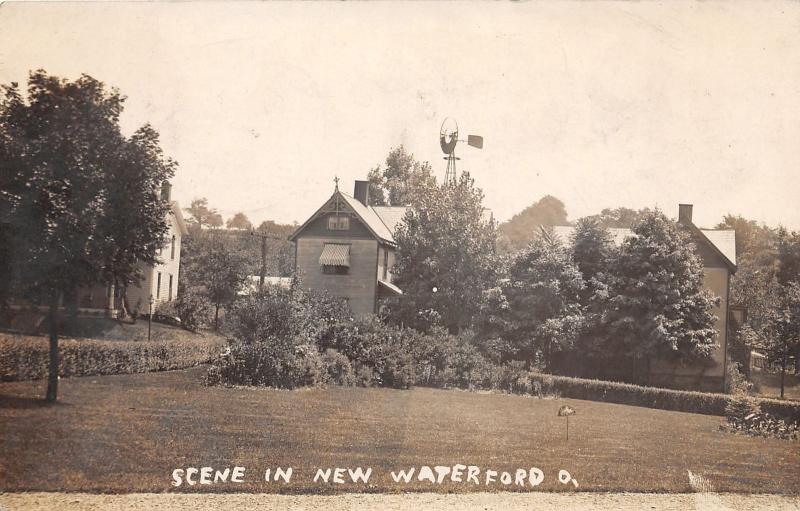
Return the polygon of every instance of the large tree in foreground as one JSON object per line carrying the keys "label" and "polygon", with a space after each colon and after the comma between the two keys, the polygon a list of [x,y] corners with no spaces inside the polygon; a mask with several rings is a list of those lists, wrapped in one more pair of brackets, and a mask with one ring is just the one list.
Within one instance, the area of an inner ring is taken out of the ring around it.
{"label": "large tree in foreground", "polygon": [[58,360],[58,311],[61,300],[74,295],[79,287],[109,282],[124,286],[139,279],[137,262],[156,264],[156,251],[164,242],[167,226],[165,220],[169,205],[160,200],[160,186],[174,174],[175,163],[162,155],[155,130],[146,126],[127,139],[120,133],[119,120],[124,98],[115,90],[106,90],[104,84],[86,75],[75,81],[68,81],[37,71],[30,74],[26,99],[16,83],[3,86],[0,102],[0,167],[2,171],[0,212],[4,235],[14,248],[6,265],[14,278],[5,294],[40,298],[49,305],[50,348],[49,373],[46,399],[54,402],[57,396]]}
{"label": "large tree in foreground", "polygon": [[486,215],[482,204],[483,194],[468,173],[463,173],[457,181],[439,186],[432,184],[419,188],[412,198],[412,205],[395,235],[398,246],[393,280],[404,291],[394,318],[406,325],[425,330],[430,326],[430,317],[437,317],[453,333],[469,325],[478,309],[483,291],[493,279],[496,266],[494,251],[496,232],[493,220]]}
{"label": "large tree in foreground", "polygon": [[643,361],[649,378],[649,361],[652,357],[684,361],[708,357],[717,345],[713,311],[715,300],[709,291],[703,289],[703,264],[689,236],[659,211],[648,212],[633,228],[632,236],[624,241],[605,281],[607,288],[597,290],[603,300],[603,320],[607,335],[600,351],[612,360],[628,360],[633,363],[630,376],[637,377]]}

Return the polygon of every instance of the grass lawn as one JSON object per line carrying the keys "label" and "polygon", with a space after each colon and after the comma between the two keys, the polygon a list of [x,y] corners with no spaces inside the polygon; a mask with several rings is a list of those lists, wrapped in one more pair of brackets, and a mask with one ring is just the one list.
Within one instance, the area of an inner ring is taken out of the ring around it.
{"label": "grass lawn", "polygon": [[[47,407],[37,400],[43,389],[43,382],[0,383],[0,491],[53,490],[137,492],[190,491],[324,492],[329,491],[476,491],[515,489],[498,483],[483,485],[484,471],[537,467],[546,474],[540,490],[574,490],[557,482],[558,470],[567,469],[579,483],[579,490],[689,492],[687,469],[704,477],[718,491],[797,493],[800,488],[800,451],[796,442],[742,436],[717,431],[723,418],[602,403],[418,388],[410,391],[334,387],[293,391],[241,388],[206,388],[201,383],[204,368],[158,373],[62,379],[59,404]],[[481,467],[481,484],[394,483],[388,472],[425,465],[453,465],[458,463]],[[229,467],[246,466],[244,482],[178,488],[170,486],[172,469],[180,467]],[[372,467],[370,483],[312,483],[312,477],[318,467]],[[264,468],[294,467],[291,484],[263,482]],[[564,419],[555,416],[560,405],[567,403],[578,412],[570,421],[569,443],[564,438]]]}

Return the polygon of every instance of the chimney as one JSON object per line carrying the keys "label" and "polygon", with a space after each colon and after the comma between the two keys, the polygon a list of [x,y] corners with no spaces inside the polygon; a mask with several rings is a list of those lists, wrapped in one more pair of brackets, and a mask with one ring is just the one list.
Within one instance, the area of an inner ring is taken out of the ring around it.
{"label": "chimney", "polygon": [[368,206],[369,192],[369,181],[357,180],[356,179],[354,187],[354,198],[363,204],[363,205]]}
{"label": "chimney", "polygon": [[167,181],[162,182],[161,191],[161,198],[163,201],[170,202],[171,198],[171,184]]}
{"label": "chimney", "polygon": [[685,225],[692,224],[692,216],[693,204],[679,204],[679,208],[678,223]]}

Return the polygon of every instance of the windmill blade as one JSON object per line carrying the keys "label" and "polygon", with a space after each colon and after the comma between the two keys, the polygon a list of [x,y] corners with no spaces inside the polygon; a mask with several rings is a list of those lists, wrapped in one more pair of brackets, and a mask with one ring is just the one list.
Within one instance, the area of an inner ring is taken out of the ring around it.
{"label": "windmill blade", "polygon": [[468,139],[467,142],[469,146],[475,147],[479,149],[483,149],[483,138],[482,136],[472,135],[468,135]]}

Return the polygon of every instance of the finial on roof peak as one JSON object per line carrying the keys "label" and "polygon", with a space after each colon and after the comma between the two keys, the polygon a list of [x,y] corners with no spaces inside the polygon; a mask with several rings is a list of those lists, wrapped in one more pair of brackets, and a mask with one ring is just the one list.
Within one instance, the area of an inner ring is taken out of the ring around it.
{"label": "finial on roof peak", "polygon": [[334,178],[335,186],[335,190],[338,191],[338,187],[339,179],[337,174]]}

